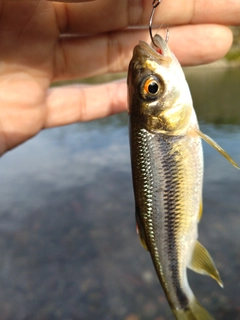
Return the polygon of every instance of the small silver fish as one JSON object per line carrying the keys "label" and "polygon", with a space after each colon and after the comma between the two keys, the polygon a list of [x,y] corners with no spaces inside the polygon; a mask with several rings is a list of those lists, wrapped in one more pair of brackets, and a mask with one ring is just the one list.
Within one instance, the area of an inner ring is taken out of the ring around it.
{"label": "small silver fish", "polygon": [[203,157],[201,137],[215,148],[235,166],[238,167],[225,151],[210,138],[202,133],[199,129],[188,85],[181,67],[176,58],[160,35],[155,35],[153,39],[154,48],[142,41],[134,48],[133,56],[129,66],[128,79],[129,118],[132,171],[136,210],[136,219],[138,232],[143,246],[150,252],[157,274],[176,319],[181,320],[208,320],[213,318],[200,304],[195,297],[188,283],[187,274],[187,267],[201,274],[207,274],[213,278],[222,286],[221,278],[208,251],[198,242],[198,224],[202,211],[202,195]]}

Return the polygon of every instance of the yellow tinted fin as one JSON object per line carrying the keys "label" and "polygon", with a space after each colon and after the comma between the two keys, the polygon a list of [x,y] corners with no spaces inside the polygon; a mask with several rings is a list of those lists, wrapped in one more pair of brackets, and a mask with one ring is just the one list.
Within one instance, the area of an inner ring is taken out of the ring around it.
{"label": "yellow tinted fin", "polygon": [[202,216],[202,212],[203,208],[202,201],[200,203],[199,213],[198,218],[198,222],[199,222]]}
{"label": "yellow tinted fin", "polygon": [[144,249],[148,250],[147,244],[146,243],[144,230],[141,223],[140,215],[136,207],[136,214],[135,212],[136,222],[136,229],[140,239],[141,243],[144,248]]}
{"label": "yellow tinted fin", "polygon": [[190,308],[183,310],[173,310],[174,315],[177,320],[214,320],[214,319],[201,305],[195,298],[190,302],[189,307]]}
{"label": "yellow tinted fin", "polygon": [[216,149],[219,153],[227,159],[232,165],[238,169],[240,169],[240,168],[236,162],[224,151],[222,147],[221,147],[212,139],[208,136],[201,132],[200,130],[196,129],[195,128],[196,133],[206,142],[211,146]]}
{"label": "yellow tinted fin", "polygon": [[144,249],[148,250],[145,240],[145,239],[140,230],[138,226],[138,224],[136,224],[136,230],[139,236],[140,240],[141,243]]}
{"label": "yellow tinted fin", "polygon": [[208,251],[201,245],[199,241],[196,241],[195,246],[192,257],[190,263],[188,267],[192,270],[196,272],[204,275],[208,275],[210,276],[217,281],[220,286],[223,287],[223,284],[218,271],[217,270],[215,265]]}

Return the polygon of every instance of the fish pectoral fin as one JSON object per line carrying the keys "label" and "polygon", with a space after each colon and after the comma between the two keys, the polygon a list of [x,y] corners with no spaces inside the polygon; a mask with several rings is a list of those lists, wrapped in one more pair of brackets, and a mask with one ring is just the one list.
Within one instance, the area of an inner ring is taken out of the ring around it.
{"label": "fish pectoral fin", "polygon": [[240,168],[236,162],[227,154],[228,153],[212,139],[208,136],[201,132],[200,130],[196,129],[195,128],[196,133],[206,142],[211,146],[216,149],[219,153],[227,159],[232,165],[238,169],[240,169]]}
{"label": "fish pectoral fin", "polygon": [[140,239],[140,241],[144,249],[148,250],[147,244],[145,238],[145,233],[143,228],[142,225],[138,211],[137,209],[136,212],[136,229]]}
{"label": "fish pectoral fin", "polygon": [[194,271],[200,274],[207,275],[208,275],[217,281],[220,286],[223,287],[223,284],[218,271],[217,270],[215,265],[208,251],[201,245],[199,241],[196,241],[195,247],[193,253],[190,263],[188,267],[189,268]]}

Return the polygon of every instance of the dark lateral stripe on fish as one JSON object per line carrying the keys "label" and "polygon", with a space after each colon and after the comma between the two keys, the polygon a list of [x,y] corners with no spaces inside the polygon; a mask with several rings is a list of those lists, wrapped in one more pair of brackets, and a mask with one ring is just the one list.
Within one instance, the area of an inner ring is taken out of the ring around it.
{"label": "dark lateral stripe on fish", "polygon": [[172,152],[172,143],[173,143],[180,138],[173,137],[170,141],[166,141],[161,137],[159,140],[160,148],[165,151],[162,155],[163,167],[163,173],[165,177],[165,181],[166,183],[164,193],[164,209],[167,214],[165,216],[165,228],[167,236],[167,243],[168,249],[169,261],[171,261],[170,267],[172,278],[176,292],[176,295],[179,301],[180,306],[184,309],[188,306],[189,302],[187,297],[181,287],[179,276],[179,271],[180,269],[177,257],[178,257],[176,236],[177,232],[178,225],[177,216],[180,210],[176,198],[178,198],[180,193],[179,184],[176,182],[178,177],[178,173],[181,169],[177,160],[176,162],[177,151]]}

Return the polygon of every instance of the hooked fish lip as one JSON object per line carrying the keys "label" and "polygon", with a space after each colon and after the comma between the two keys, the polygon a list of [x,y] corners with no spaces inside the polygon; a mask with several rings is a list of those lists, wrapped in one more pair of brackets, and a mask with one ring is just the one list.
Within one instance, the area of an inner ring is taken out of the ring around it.
{"label": "hooked fish lip", "polygon": [[153,47],[148,44],[147,43],[143,41],[139,41],[139,42],[138,46],[143,50],[149,54],[154,56],[154,57],[158,59],[160,57],[164,57],[163,50],[164,52],[163,48],[159,47],[161,48],[158,47],[159,50],[158,51]]}
{"label": "hooked fish lip", "polygon": [[154,43],[151,45],[143,41],[139,41],[139,43],[137,47],[136,46],[137,51],[141,51],[138,53],[144,52],[149,56],[159,62],[161,61],[162,62],[171,63],[172,59],[172,55],[170,49],[169,49],[167,44],[163,38],[158,34],[156,34],[153,38]]}

